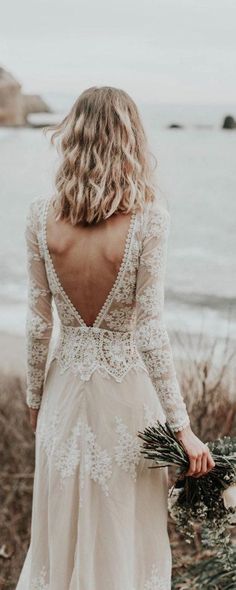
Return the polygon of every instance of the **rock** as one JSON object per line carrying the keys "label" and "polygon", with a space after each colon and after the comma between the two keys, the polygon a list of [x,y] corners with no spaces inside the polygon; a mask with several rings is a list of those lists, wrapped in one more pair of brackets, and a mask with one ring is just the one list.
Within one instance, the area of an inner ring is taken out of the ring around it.
{"label": "rock", "polygon": [[184,128],[183,125],[176,123],[171,123],[173,124],[169,124],[168,127],[170,129],[182,129]]}
{"label": "rock", "polygon": [[0,125],[9,126],[19,126],[24,125],[25,121],[22,96],[21,91],[21,86],[17,80],[6,70],[0,66]]}
{"label": "rock", "polygon": [[236,122],[232,115],[227,115],[224,119],[222,127],[224,129],[235,129],[236,127]]}
{"label": "rock", "polygon": [[23,94],[22,97],[23,98],[24,112],[26,117],[31,113],[51,113],[52,111],[51,109],[40,95]]}
{"label": "rock", "polygon": [[46,126],[59,123],[61,119],[60,113],[46,113],[46,114],[36,112],[38,113],[30,113],[27,118],[28,123],[30,127],[37,128],[42,128]]}
{"label": "rock", "polygon": [[42,98],[38,95],[23,94],[21,90],[21,84],[13,77],[11,73],[6,70],[2,67],[0,67],[0,126],[29,126],[30,124],[27,118],[30,113],[52,113],[52,111]]}

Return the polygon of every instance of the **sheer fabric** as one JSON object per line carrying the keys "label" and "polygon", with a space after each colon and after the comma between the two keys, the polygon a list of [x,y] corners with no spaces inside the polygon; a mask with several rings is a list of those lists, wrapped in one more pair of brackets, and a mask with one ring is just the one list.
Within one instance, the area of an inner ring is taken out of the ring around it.
{"label": "sheer fabric", "polygon": [[[54,267],[46,240],[46,223],[50,199],[36,199],[29,208],[25,232],[28,256],[29,296],[27,323],[27,405],[39,409],[36,436],[36,455],[30,544],[16,590],[171,590],[172,557],[167,527],[168,468],[151,469],[153,462],[143,458],[138,432],[158,420],[163,423],[167,420],[176,431],[189,423],[188,413],[177,382],[170,345],[164,322],[164,281],[169,223],[169,214],[155,204],[147,206],[144,213],[137,212],[132,216],[122,261],[117,277],[109,294],[92,327],[88,327],[62,287]],[[52,305],[54,299],[60,320],[60,331],[49,361],[47,357],[53,321]]]}
{"label": "sheer fabric", "polygon": [[161,402],[168,421],[174,430],[179,430],[189,423],[188,413],[177,381],[172,352],[164,319],[164,286],[167,244],[169,228],[169,213],[155,205],[147,206],[144,214],[139,213],[133,214],[126,242],[123,260],[114,284],[92,327],[88,328],[77,310],[73,305],[64,290],[57,275],[47,246],[46,233],[46,218],[50,200],[36,199],[29,209],[25,233],[27,245],[29,286],[27,328],[27,402],[30,407],[39,408],[43,391],[45,368],[52,329],[52,295],[55,301],[61,323],[60,338],[54,352],[54,358],[58,358],[62,372],[70,367],[86,381],[96,369],[110,374],[120,382],[131,366],[139,366],[148,371]]}

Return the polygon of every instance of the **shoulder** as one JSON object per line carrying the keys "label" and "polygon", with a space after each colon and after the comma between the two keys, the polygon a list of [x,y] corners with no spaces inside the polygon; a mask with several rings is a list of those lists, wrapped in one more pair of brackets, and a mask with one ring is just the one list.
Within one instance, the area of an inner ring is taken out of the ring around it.
{"label": "shoulder", "polygon": [[49,198],[50,197],[35,197],[30,203],[28,206],[28,212],[30,212],[33,214],[38,214],[43,210],[46,203],[48,202]]}
{"label": "shoulder", "polygon": [[170,215],[169,211],[163,203],[159,202],[157,198],[154,201],[146,204],[143,221],[143,231],[144,237],[152,237],[161,238],[168,235],[169,231],[170,223]]}
{"label": "shoulder", "polygon": [[43,214],[45,206],[48,200],[48,197],[35,197],[28,205],[27,210],[26,208],[25,223],[26,227],[31,227],[31,229],[35,229],[36,230],[40,221],[40,219]]}

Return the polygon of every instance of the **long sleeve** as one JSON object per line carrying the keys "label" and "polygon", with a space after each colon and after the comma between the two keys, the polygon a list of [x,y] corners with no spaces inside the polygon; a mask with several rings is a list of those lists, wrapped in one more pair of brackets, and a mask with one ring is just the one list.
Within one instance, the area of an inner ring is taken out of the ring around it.
{"label": "long sleeve", "polygon": [[28,406],[36,409],[40,407],[41,399],[43,392],[45,369],[51,335],[53,326],[52,311],[52,295],[49,287],[43,258],[40,251],[37,234],[37,203],[33,202],[29,207],[26,218],[25,233],[27,259],[28,285],[27,315],[26,320],[26,381],[27,385],[26,400]]}
{"label": "long sleeve", "polygon": [[185,403],[180,390],[176,375],[170,343],[164,320],[164,286],[168,239],[170,219],[169,213],[165,209],[151,206],[149,211],[144,229],[142,249],[137,279],[136,296],[137,307],[136,326],[136,338],[137,344],[146,365],[169,424],[174,431],[180,430],[190,423]]}

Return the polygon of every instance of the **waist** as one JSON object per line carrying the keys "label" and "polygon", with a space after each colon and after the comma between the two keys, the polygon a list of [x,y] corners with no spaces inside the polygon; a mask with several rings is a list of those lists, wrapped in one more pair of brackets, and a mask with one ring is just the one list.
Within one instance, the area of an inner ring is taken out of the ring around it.
{"label": "waist", "polygon": [[53,356],[58,359],[62,371],[70,369],[75,373],[79,373],[82,379],[87,380],[91,377],[92,373],[97,369],[101,372],[112,375],[117,381],[121,381],[124,376],[132,366],[146,368],[136,344],[135,331],[114,331],[96,327],[90,327],[80,326],[76,327],[61,325]]}

